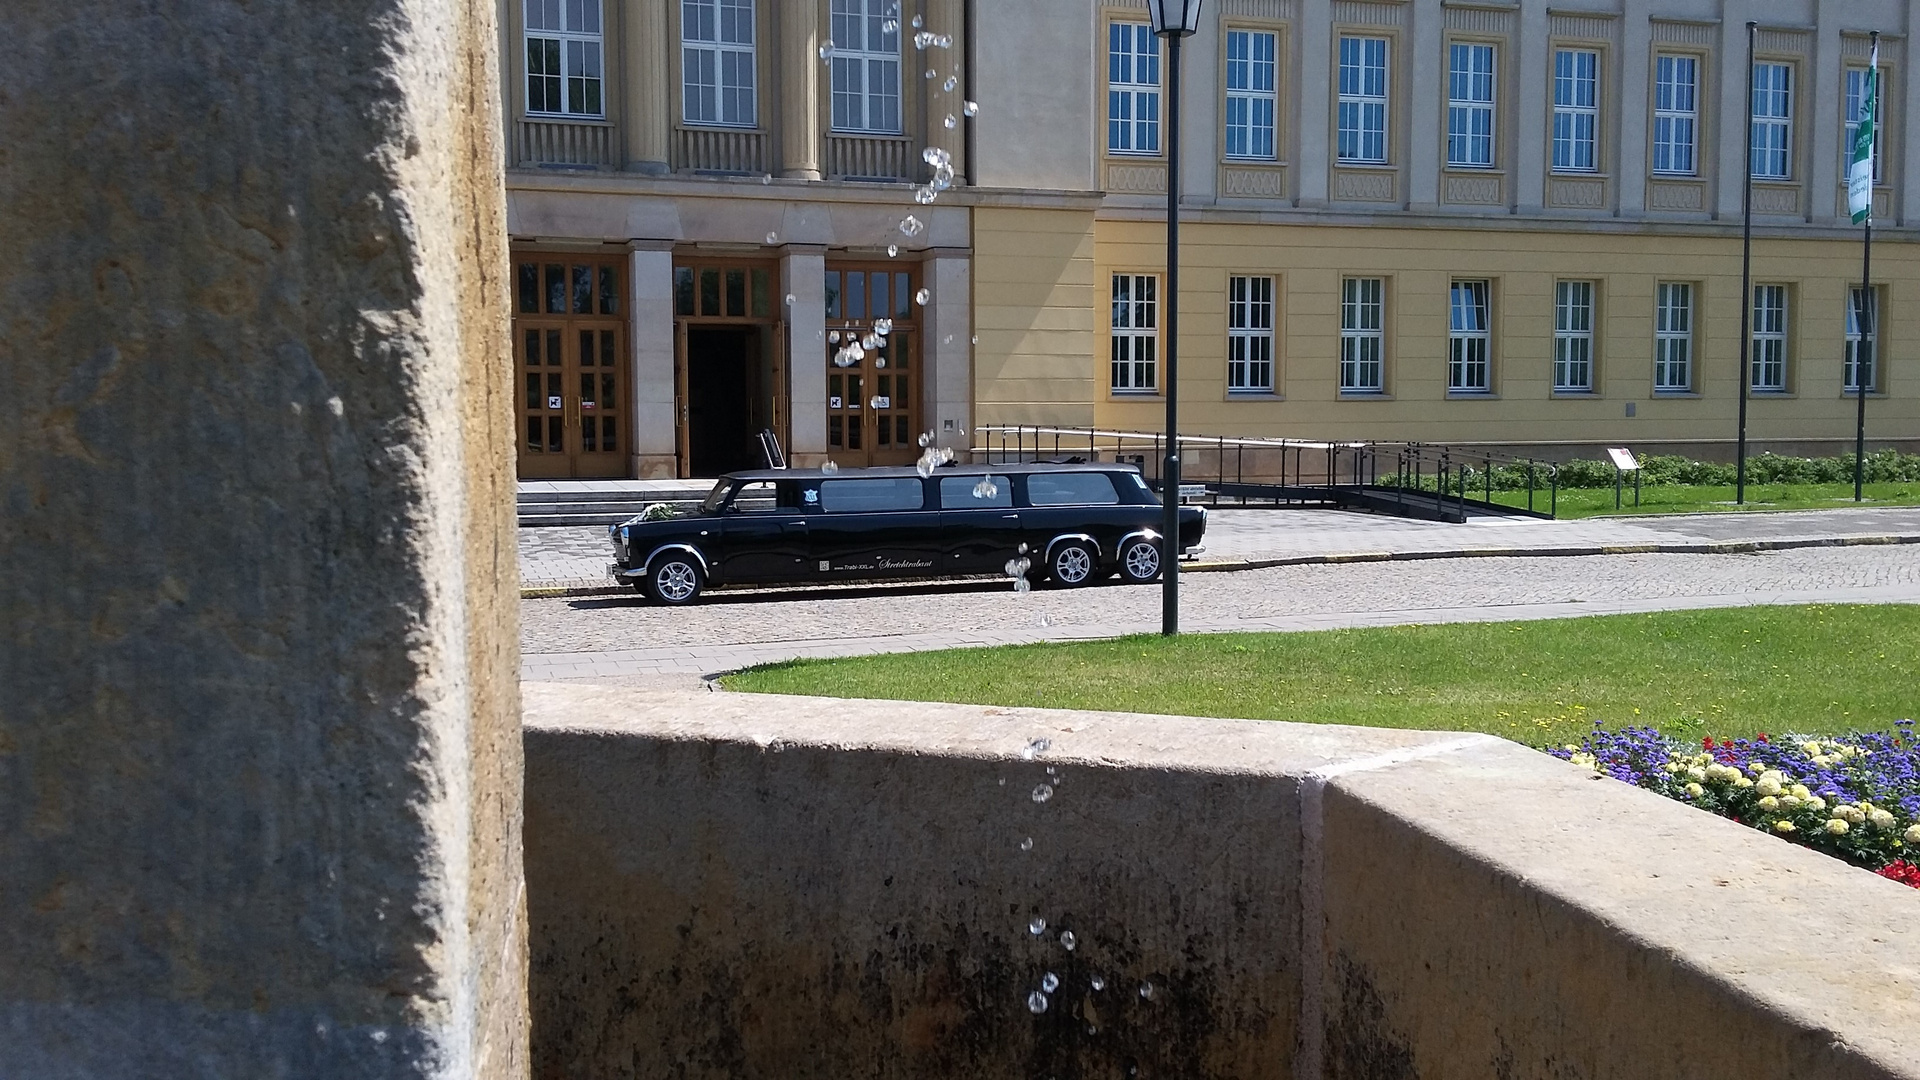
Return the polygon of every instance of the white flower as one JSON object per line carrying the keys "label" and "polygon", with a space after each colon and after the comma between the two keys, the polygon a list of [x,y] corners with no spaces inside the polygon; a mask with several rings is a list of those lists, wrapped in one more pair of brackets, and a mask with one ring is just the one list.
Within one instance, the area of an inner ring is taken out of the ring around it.
{"label": "white flower", "polygon": [[1891,830],[1896,825],[1896,820],[1893,814],[1883,809],[1875,808],[1868,812],[1866,816],[1875,829],[1882,832]]}
{"label": "white flower", "polygon": [[1802,800],[1797,796],[1789,794],[1779,796],[1779,806],[1785,809],[1791,810],[1801,806]]}
{"label": "white flower", "polygon": [[1844,835],[1851,829],[1848,821],[1837,817],[1831,819],[1826,823],[1825,828],[1828,833],[1834,835]]}
{"label": "white flower", "polygon": [[1706,773],[1704,769],[1696,766],[1687,769],[1686,772],[1689,779],[1695,782],[1700,782],[1706,780]]}
{"label": "white flower", "polygon": [[1904,834],[1904,838],[1907,843],[1920,844],[1920,822],[1908,827]]}
{"label": "white flower", "polygon": [[1789,820],[1782,819],[1775,822],[1774,827],[1775,831],[1782,833],[1790,833],[1796,830],[1793,823]]}
{"label": "white flower", "polygon": [[1812,792],[1803,784],[1795,783],[1788,789],[1790,793],[1802,799],[1808,798]]}
{"label": "white flower", "polygon": [[1810,809],[1816,811],[1824,811],[1827,807],[1825,800],[1817,796],[1809,796],[1804,799],[1805,805]]}
{"label": "white flower", "polygon": [[1776,796],[1781,793],[1783,786],[1783,779],[1779,772],[1769,771],[1762,774],[1755,784],[1755,791],[1762,796]]}
{"label": "white flower", "polygon": [[1749,788],[1754,786],[1754,782],[1745,776],[1735,775],[1734,782],[1734,786],[1739,789]]}
{"label": "white flower", "polygon": [[1780,800],[1773,796],[1763,796],[1758,801],[1757,805],[1763,810],[1771,812],[1778,809],[1780,805]]}
{"label": "white flower", "polygon": [[1686,785],[1685,790],[1690,797],[1697,798],[1703,795],[1704,789],[1700,783],[1690,783]]}

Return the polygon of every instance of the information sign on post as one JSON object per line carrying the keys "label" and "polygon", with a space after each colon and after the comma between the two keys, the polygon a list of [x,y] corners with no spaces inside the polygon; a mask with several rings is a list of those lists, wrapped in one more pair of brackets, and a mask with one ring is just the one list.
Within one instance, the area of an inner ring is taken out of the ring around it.
{"label": "information sign on post", "polygon": [[1616,468],[1616,510],[1622,507],[1622,491],[1624,474],[1631,471],[1635,477],[1635,507],[1640,506],[1640,477],[1641,467],[1630,449],[1622,447],[1610,447],[1607,452]]}

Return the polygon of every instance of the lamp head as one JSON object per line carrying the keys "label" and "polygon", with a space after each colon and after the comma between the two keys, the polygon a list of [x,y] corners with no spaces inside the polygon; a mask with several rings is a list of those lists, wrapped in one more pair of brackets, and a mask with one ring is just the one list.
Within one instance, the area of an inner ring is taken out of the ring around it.
{"label": "lamp head", "polygon": [[1154,35],[1162,37],[1182,37],[1191,36],[1199,30],[1201,0],[1148,0],[1151,28]]}

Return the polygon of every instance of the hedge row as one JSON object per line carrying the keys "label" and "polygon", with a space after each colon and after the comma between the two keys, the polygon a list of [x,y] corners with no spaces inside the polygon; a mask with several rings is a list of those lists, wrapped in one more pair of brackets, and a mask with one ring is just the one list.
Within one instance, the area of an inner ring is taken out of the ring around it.
{"label": "hedge row", "polygon": [[[1823,484],[1852,483],[1856,463],[1853,454],[1816,459],[1763,454],[1748,459],[1747,481],[1753,484]],[[1732,463],[1702,462],[1675,455],[1657,455],[1641,458],[1643,486],[1679,485],[1730,486],[1736,482],[1735,467]],[[1920,482],[1920,455],[1902,454],[1891,449],[1867,454],[1864,475],[1867,482]],[[1575,459],[1558,464],[1558,483],[1561,488],[1613,488],[1617,471],[1609,461]],[[1530,470],[1524,465],[1494,465],[1491,470],[1491,488],[1501,491],[1527,490]],[[1487,489],[1486,469],[1469,464],[1465,471],[1465,486],[1469,494]],[[1552,485],[1549,468],[1543,464],[1533,468],[1532,484],[1538,490]],[[1460,477],[1457,470],[1445,481],[1448,492],[1456,489]],[[1427,475],[1420,486],[1432,490],[1435,480]],[[1392,477],[1382,476],[1382,482],[1392,485]]]}

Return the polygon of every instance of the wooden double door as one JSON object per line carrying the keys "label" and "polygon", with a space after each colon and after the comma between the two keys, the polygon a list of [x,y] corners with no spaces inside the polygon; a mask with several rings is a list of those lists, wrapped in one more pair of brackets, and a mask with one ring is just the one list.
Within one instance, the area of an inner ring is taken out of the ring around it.
{"label": "wooden double door", "polygon": [[620,260],[527,254],[516,257],[516,306],[513,337],[519,428],[519,476],[524,479],[621,478],[630,475],[630,369],[623,311],[625,269]]}
{"label": "wooden double door", "polygon": [[[917,395],[923,391],[924,366],[920,349],[919,314],[923,306],[917,299],[917,274],[910,268],[897,264],[837,264],[827,270],[826,297],[828,340],[827,437],[829,458],[844,466],[908,465],[920,457],[920,411]],[[838,362],[848,342],[876,339],[877,348],[862,347],[862,356],[845,367]],[[889,332],[881,336],[874,328],[881,319],[890,324]]]}

